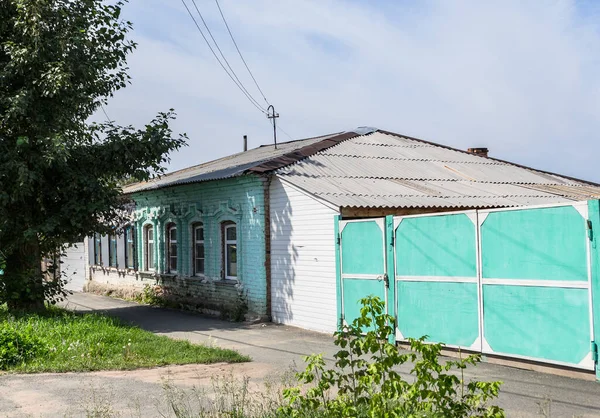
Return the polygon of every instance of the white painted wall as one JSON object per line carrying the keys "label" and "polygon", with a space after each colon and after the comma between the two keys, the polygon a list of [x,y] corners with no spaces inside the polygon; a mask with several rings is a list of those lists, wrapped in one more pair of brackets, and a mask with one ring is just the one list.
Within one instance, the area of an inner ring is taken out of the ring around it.
{"label": "white painted wall", "polygon": [[78,242],[66,250],[66,254],[61,259],[62,263],[60,267],[61,270],[64,274],[63,278],[69,280],[65,288],[72,291],[83,291],[83,290],[87,276],[87,260],[86,247],[84,242]]}
{"label": "white painted wall", "polygon": [[270,189],[271,231],[271,300],[273,321],[315,331],[332,332],[336,330],[336,280],[335,257],[334,218],[338,213],[333,207],[319,201],[297,188],[274,176]]}

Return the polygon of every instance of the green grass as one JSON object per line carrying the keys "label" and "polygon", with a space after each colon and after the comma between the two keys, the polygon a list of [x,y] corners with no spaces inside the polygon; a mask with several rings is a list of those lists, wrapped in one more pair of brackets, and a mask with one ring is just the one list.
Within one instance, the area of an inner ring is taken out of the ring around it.
{"label": "green grass", "polygon": [[[156,335],[150,332],[125,324],[117,319],[97,314],[80,314],[53,307],[43,314],[9,314],[5,308],[0,308],[0,368],[7,371],[28,373],[109,370],[124,370],[178,364],[230,362],[229,363],[250,361],[248,357],[241,355],[235,351],[200,345]],[[21,351],[7,360],[20,346]],[[22,347],[29,347],[25,354]]]}

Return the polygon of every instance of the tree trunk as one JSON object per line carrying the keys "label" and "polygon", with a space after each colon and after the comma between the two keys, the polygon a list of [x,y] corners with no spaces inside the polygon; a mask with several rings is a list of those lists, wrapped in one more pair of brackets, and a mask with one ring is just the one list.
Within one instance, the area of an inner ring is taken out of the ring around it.
{"label": "tree trunk", "polygon": [[0,280],[3,281],[8,309],[13,312],[18,311],[37,312],[45,310],[44,283],[44,277],[41,266],[42,259],[37,240],[32,240],[23,244],[7,255],[6,262],[6,267],[4,276],[0,276]]}

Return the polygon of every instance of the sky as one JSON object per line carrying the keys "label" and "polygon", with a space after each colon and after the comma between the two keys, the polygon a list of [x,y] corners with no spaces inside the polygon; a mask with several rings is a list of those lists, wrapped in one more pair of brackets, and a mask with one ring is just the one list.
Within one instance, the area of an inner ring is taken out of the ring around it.
{"label": "sky", "polygon": [[[220,0],[220,5],[246,61],[267,98],[280,114],[278,140],[285,141],[371,126],[459,148],[489,147],[490,156],[600,183],[600,140],[600,1],[513,0],[497,1],[438,0],[413,1],[307,0]],[[128,59],[132,85],[116,93],[105,109],[117,123],[141,126],[159,112],[174,108],[178,115],[172,129],[189,135],[189,146],[171,155],[170,171],[200,163],[242,151],[242,135],[248,135],[250,148],[273,142],[272,127],[266,117],[248,101],[215,60],[180,0],[131,0],[124,8],[124,17],[135,24],[131,37],[139,46]],[[262,105],[266,105],[240,59],[227,32],[214,0],[195,0],[225,56],[246,88]]]}

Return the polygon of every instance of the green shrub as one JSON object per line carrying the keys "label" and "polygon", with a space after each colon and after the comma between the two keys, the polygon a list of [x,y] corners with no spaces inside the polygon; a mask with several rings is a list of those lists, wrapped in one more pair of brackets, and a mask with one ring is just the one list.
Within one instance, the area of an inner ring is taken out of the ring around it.
{"label": "green shrub", "polygon": [[46,344],[40,339],[33,334],[31,327],[26,327],[23,329],[16,329],[9,323],[4,323],[0,329],[0,369],[5,370],[14,365],[24,363],[28,360],[46,352]]}
{"label": "green shrub", "polygon": [[[442,344],[425,344],[425,337],[410,340],[410,352],[402,353],[389,340],[394,331],[394,318],[385,314],[385,304],[379,298],[369,297],[362,300],[361,316],[335,334],[335,344],[341,349],[334,355],[335,367],[328,368],[321,354],[305,357],[308,364],[305,371],[297,374],[300,386],[284,390],[285,405],[278,409],[279,416],[302,417],[494,417],[504,417],[502,408],[487,405],[488,401],[495,399],[498,395],[501,382],[482,382],[473,380],[465,383],[463,372],[468,365],[475,365],[481,360],[479,355],[471,355],[464,359],[446,361],[443,365],[439,360]],[[397,370],[399,365],[412,362],[411,382],[403,379]]]}

